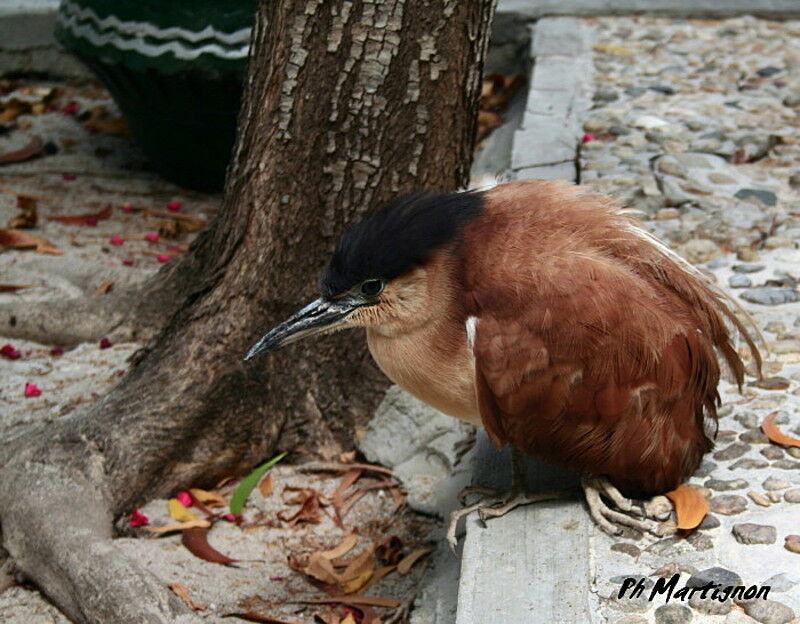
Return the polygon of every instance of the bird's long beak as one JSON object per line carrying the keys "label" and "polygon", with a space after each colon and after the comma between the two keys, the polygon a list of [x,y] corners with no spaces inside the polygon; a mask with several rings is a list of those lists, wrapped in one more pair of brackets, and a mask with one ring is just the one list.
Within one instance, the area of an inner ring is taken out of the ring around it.
{"label": "bird's long beak", "polygon": [[312,302],[297,312],[284,322],[271,330],[249,349],[244,359],[248,360],[263,352],[273,351],[306,337],[322,333],[344,325],[352,312],[362,304],[356,297],[343,297],[334,301],[320,298]]}

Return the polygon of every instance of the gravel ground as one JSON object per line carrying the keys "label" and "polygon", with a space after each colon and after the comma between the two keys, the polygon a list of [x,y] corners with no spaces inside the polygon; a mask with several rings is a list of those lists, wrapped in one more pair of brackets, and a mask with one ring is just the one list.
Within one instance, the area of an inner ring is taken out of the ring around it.
{"label": "gravel ground", "polygon": [[[589,20],[596,32],[594,106],[584,124],[585,137],[581,152],[581,181],[640,211],[647,226],[695,264],[706,270],[752,317],[771,347],[765,373],[775,378],[772,391],[748,383],[741,393],[728,382],[722,384],[723,403],[715,452],[708,456],[690,483],[701,488],[711,500],[712,513],[697,532],[661,540],[635,535],[615,539],[599,533],[594,537],[595,589],[600,601],[599,621],[619,624],[685,622],[785,623],[800,615],[800,554],[783,547],[787,536],[798,533],[800,510],[800,450],[771,445],[759,428],[764,417],[773,411],[785,433],[800,435],[800,259],[800,115],[800,22],[775,23],[746,17],[721,21],[696,21],[632,18]],[[767,602],[733,604],[698,600],[687,603],[616,598],[623,577],[639,575],[652,578],[659,569],[661,576],[681,572],[680,588],[690,578],[773,586]]]}

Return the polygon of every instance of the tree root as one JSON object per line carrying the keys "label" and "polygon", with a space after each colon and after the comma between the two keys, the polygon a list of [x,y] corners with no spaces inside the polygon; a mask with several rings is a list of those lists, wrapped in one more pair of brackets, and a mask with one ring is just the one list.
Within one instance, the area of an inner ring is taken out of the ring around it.
{"label": "tree root", "polygon": [[112,519],[101,491],[84,475],[56,462],[42,463],[30,453],[25,453],[4,466],[0,493],[0,506],[3,510],[3,537],[17,570],[46,589],[50,598],[74,621],[95,624],[136,622],[150,624],[193,624],[201,621],[157,578],[138,563],[119,552],[111,540]]}

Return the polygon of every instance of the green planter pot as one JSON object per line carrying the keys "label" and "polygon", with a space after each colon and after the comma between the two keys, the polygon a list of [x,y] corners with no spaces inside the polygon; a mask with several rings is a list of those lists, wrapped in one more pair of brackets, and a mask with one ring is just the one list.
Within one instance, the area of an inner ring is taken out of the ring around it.
{"label": "green planter pot", "polygon": [[128,119],[132,132],[155,169],[166,178],[185,187],[206,191],[218,191],[223,187],[225,172],[234,140],[250,37],[258,0],[61,0],[55,35],[65,47],[79,57],[105,84]]}

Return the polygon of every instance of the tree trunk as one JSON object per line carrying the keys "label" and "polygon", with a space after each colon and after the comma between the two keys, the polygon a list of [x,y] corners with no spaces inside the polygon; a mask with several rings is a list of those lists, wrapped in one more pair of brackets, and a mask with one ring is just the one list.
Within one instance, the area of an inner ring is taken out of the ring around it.
{"label": "tree trunk", "polygon": [[229,171],[225,201],[218,217],[176,268],[159,274],[148,288],[178,293],[179,307],[162,331],[140,354],[120,384],[90,408],[56,422],[34,436],[6,442],[0,451],[0,516],[5,546],[22,572],[36,583],[74,620],[89,622],[189,622],[193,617],[151,574],[114,551],[111,520],[149,497],[167,495],[184,486],[212,483],[222,476],[243,471],[279,449],[297,451],[297,456],[330,457],[352,446],[353,427],[365,424],[387,384],[371,361],[362,335],[351,332],[297,344],[278,354],[245,363],[241,357],[260,334],[317,294],[317,278],[342,231],[370,209],[412,189],[454,189],[466,184],[472,151],[482,63],[494,2],[445,0],[263,0],[259,6],[237,144]]}

